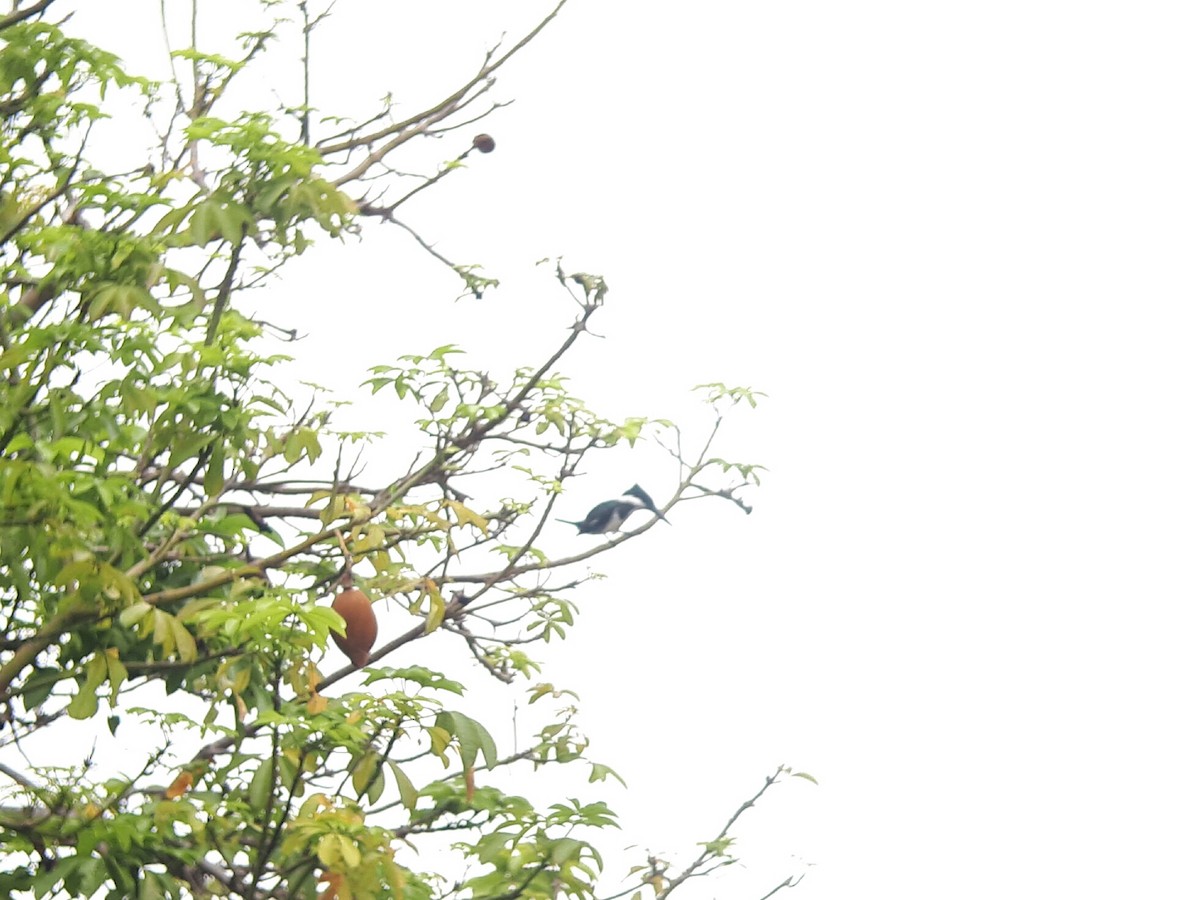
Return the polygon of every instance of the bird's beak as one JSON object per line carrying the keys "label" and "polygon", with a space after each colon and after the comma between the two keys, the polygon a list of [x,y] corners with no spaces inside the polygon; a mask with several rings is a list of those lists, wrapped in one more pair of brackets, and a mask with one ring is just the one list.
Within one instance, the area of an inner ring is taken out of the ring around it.
{"label": "bird's beak", "polygon": [[665,522],[665,523],[669,525],[671,524],[666,518],[664,514],[656,509],[654,511],[658,518]]}

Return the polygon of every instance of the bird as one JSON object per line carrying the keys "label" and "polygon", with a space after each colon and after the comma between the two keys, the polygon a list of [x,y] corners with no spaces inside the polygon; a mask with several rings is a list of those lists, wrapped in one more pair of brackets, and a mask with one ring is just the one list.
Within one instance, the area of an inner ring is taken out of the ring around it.
{"label": "bird", "polygon": [[559,519],[557,520],[577,527],[579,534],[601,534],[619,531],[625,520],[636,510],[643,509],[653,512],[656,516],[669,524],[664,515],[659,511],[650,497],[639,485],[635,484],[618,498],[603,501],[592,508],[583,520],[577,521]]}

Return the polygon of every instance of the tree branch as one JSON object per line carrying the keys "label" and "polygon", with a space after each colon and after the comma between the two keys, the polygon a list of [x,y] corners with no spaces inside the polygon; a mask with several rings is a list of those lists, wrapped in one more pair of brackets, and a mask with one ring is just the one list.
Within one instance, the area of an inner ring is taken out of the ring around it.
{"label": "tree branch", "polygon": [[[477,73],[456,91],[433,106],[401,122],[388,126],[373,133],[322,146],[319,141],[316,148],[326,157],[344,151],[373,146],[376,142],[389,138],[379,149],[371,152],[365,159],[333,182],[340,186],[357,180],[394,150],[406,142],[470,103],[487,89],[489,77],[539,34],[557,15],[568,0],[559,0],[554,9],[536,26],[497,60],[486,62]],[[473,90],[482,84],[483,88],[473,96],[469,96]]]}
{"label": "tree branch", "polygon": [[[771,776],[767,777],[762,787],[748,800],[741,804],[725,824],[717,836],[709,845],[717,844],[723,840],[740,817],[748,810],[775,784],[782,778],[786,771],[785,766],[780,766]],[[666,900],[675,889],[697,873],[698,868],[716,857],[707,845],[702,852],[678,877],[671,879],[669,884],[656,895],[656,900]]]}
{"label": "tree branch", "polygon": [[24,21],[45,11],[56,0],[39,0],[31,6],[21,9],[16,9],[0,20],[0,30],[6,29],[20,22]]}

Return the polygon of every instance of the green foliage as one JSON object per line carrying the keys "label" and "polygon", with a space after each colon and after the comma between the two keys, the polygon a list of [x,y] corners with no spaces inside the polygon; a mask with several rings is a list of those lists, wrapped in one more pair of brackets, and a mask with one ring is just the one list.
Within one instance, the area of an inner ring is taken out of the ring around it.
{"label": "green foliage", "polygon": [[[433,109],[313,135],[308,107],[276,114],[233,107],[239,77],[273,34],[248,35],[242,60],[185,47],[173,54],[195,83],[158,85],[125,73],[117,59],[42,19],[40,4],[26,4],[0,22],[0,590],[4,627],[0,671],[0,755],[24,766],[6,769],[0,793],[0,894],[38,897],[593,897],[603,864],[591,835],[616,823],[605,803],[571,799],[542,808],[506,790],[508,773],[582,761],[587,785],[619,775],[587,755],[570,708],[549,713],[515,754],[502,758],[488,724],[468,714],[469,687],[415,661],[413,645],[434,633],[451,636],[468,658],[505,684],[539,675],[525,644],[566,638],[576,619],[569,591],[590,577],[580,567],[652,527],[652,521],[568,558],[555,558],[537,546],[585,458],[654,435],[678,465],[680,480],[662,508],[711,497],[729,499],[758,478],[759,467],[701,454],[685,458],[677,428],[664,420],[603,418],[570,393],[556,366],[586,331],[609,291],[601,276],[556,273],[577,306],[568,339],[504,380],[470,368],[453,345],[372,367],[365,386],[391,395],[421,454],[373,481],[342,467],[367,441],[333,429],[334,409],[296,408],[271,369],[286,357],[265,352],[277,327],[248,318],[240,298],[316,240],[353,234],[364,216],[394,223],[396,181],[390,157],[437,122],[467,121],[503,55]],[[9,753],[54,739],[72,719],[118,734],[128,721],[160,729],[163,740],[111,775],[86,758],[64,768]],[[171,107],[156,160],[130,159],[109,173],[89,164],[89,134],[117,96]],[[401,638],[375,648],[356,688],[330,639],[350,636],[351,625],[326,600],[350,583],[410,625]],[[418,870],[418,846],[454,854],[458,883]],[[746,389],[707,385],[717,424],[724,408],[759,396]],[[476,295],[496,284],[472,266],[450,265]],[[540,680],[529,700],[574,696]]]}

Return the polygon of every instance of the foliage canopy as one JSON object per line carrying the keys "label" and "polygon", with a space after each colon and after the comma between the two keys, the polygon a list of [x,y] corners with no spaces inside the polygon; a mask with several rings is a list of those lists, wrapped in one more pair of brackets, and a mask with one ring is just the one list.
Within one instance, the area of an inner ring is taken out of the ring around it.
{"label": "foliage canopy", "polygon": [[[498,682],[523,686],[529,702],[548,707],[571,696],[543,680],[528,645],[564,638],[575,617],[570,591],[589,578],[588,561],[653,528],[652,520],[562,559],[538,548],[583,460],[625,443],[673,455],[680,475],[663,511],[693,500],[723,498],[749,511],[737,492],[758,481],[758,468],[712,455],[716,426],[727,408],[757,400],[750,390],[703,385],[716,424],[694,456],[669,421],[603,418],[570,393],[558,367],[606,301],[604,278],[553,267],[575,318],[563,342],[505,380],[470,368],[454,346],[404,356],[364,373],[369,391],[392,393],[422,450],[414,461],[372,481],[357,464],[368,436],[337,431],[335,409],[294,405],[291,387],[271,378],[288,329],[252,318],[239,301],[248,290],[278,281],[287,262],[315,242],[353,234],[370,217],[412,231],[397,215],[403,204],[494,144],[478,138],[431,176],[404,176],[396,163],[414,138],[456,138],[486,113],[495,72],[554,19],[562,2],[524,38],[489,53],[478,71],[427,110],[409,111],[388,100],[370,120],[349,123],[308,107],[308,41],[321,20],[302,3],[263,2],[274,24],[241,36],[243,55],[231,59],[191,46],[173,50],[177,79],[160,84],[126,73],[118,59],[50,21],[54,0],[38,0],[0,18],[0,595],[5,629],[0,637],[0,890],[28,896],[529,898],[594,897],[602,861],[588,835],[615,822],[603,801],[565,800],[542,807],[505,789],[504,770],[583,762],[592,782],[614,773],[585,758],[587,742],[572,723],[572,707],[551,711],[518,752],[502,757],[487,725],[463,710],[468,687],[396,650],[446,632]],[[159,726],[162,740],[116,773],[100,772],[89,756],[72,765],[38,765],[25,750],[43,740],[74,741],[88,722],[118,733],[133,720]],[[370,651],[364,671],[345,665],[329,639],[354,626],[329,608],[329,596],[348,589],[411,619],[410,629]],[[245,111],[236,106],[238,80],[273,48],[303,65],[305,96],[283,109]],[[105,167],[91,160],[93,126],[136,100],[162,137],[153,155]],[[661,896],[732,858],[725,831],[679,874],[652,859],[621,895]],[[477,297],[496,285],[476,269],[444,258],[411,233]],[[421,859],[452,859],[436,873],[421,871]]]}

